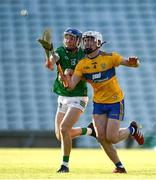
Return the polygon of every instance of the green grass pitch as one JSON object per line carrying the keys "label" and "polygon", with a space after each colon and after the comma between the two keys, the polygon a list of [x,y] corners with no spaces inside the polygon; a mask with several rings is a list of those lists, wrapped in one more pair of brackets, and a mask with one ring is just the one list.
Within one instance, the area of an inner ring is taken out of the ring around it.
{"label": "green grass pitch", "polygon": [[76,180],[119,180],[151,180],[156,179],[156,151],[152,150],[137,149],[133,150],[118,150],[118,153],[128,172],[128,174],[113,174],[112,171],[114,169],[114,165],[112,163],[101,149],[73,149],[71,153],[70,164],[70,173],[64,174],[59,174],[55,172],[59,168],[61,160],[61,151],[58,149],[14,149],[2,148],[0,151],[0,179],[26,179],[40,179],[44,180],[49,179],[59,180],[63,179]]}

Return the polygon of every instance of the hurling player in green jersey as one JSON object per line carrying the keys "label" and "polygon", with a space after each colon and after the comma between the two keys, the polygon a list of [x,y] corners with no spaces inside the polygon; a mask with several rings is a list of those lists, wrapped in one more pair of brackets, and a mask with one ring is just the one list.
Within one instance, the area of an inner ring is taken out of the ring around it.
{"label": "hurling player in green jersey", "polygon": [[[90,135],[95,137],[95,133],[93,128],[92,123],[87,127],[81,128],[82,127],[77,128],[73,128],[73,126],[78,120],[80,116],[85,110],[88,101],[87,92],[87,87],[85,81],[81,80],[76,87],[72,91],[68,91],[64,86],[59,74],[57,71],[57,76],[54,85],[53,90],[58,96],[58,106],[56,115],[55,120],[55,131],[57,139],[61,141],[61,145],[63,157],[61,167],[57,172],[61,172],[65,173],[70,171],[68,165],[70,153],[72,145],[72,138],[82,135]],[[63,45],[57,48],[49,60],[47,59],[46,65],[49,69],[53,70],[53,66],[58,60],[64,73],[66,69],[74,70],[77,64],[84,56],[84,52],[79,46],[82,38],[82,34],[78,29],[68,28],[64,33]]]}

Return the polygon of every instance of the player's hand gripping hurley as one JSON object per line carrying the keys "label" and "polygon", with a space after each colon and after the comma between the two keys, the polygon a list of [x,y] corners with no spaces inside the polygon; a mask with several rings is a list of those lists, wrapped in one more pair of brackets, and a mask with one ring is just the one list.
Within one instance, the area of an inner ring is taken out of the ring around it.
{"label": "player's hand gripping hurley", "polygon": [[66,79],[61,66],[59,62],[59,58],[56,55],[54,51],[53,46],[51,39],[52,39],[51,37],[51,33],[50,29],[48,29],[44,31],[42,39],[38,39],[38,42],[41,44],[45,51],[46,57],[46,59],[47,63],[46,61],[47,67],[50,67],[48,68],[52,69],[50,61],[50,52],[54,58],[55,60],[56,58],[55,62],[57,66],[57,68],[63,82],[64,87],[66,88],[68,87],[68,83]]}

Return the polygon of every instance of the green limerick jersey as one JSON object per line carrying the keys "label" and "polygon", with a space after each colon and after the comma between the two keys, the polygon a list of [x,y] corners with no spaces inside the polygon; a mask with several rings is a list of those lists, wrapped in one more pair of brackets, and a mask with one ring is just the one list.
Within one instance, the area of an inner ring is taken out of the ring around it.
{"label": "green limerick jersey", "polygon": [[[82,49],[80,47],[78,51],[78,52],[73,54],[72,52],[68,52],[63,46],[56,48],[56,51],[58,54],[60,58],[60,60],[59,61],[63,71],[68,68],[72,69],[76,69],[75,68],[80,59],[82,59],[84,57],[84,53]],[[73,97],[78,96],[87,96],[87,86],[85,81],[81,80],[77,85],[72,91],[70,91],[64,88],[62,81],[59,78],[59,74],[57,71],[57,77],[54,83],[53,90],[56,94],[63,96]]]}

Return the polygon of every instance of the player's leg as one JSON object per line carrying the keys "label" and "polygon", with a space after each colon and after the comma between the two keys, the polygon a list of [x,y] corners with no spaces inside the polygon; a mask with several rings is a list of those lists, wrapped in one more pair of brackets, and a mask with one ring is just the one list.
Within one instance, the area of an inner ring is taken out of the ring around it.
{"label": "player's leg", "polygon": [[92,131],[90,128],[85,128],[87,127],[81,128],[72,128],[72,127],[79,118],[82,112],[80,109],[76,108],[69,108],[69,110],[65,113],[67,114],[61,113],[59,111],[57,118],[58,116],[57,122],[59,123],[56,123],[56,127],[58,130],[61,141],[62,153],[63,155],[62,164],[60,168],[57,172],[62,172],[64,173],[69,172],[68,164],[69,160],[69,157],[71,149],[71,143],[72,143],[71,139],[78,136],[83,135]]}
{"label": "player's leg", "polygon": [[119,142],[128,138],[130,134],[132,136],[133,136],[135,140],[136,140],[139,145],[145,144],[144,143],[144,138],[143,134],[139,131],[139,128],[136,122],[134,121],[131,122],[129,127],[125,128],[120,128],[120,125],[121,121],[115,119],[109,118],[108,120],[107,131],[106,136],[108,141],[114,144],[118,143]]}
{"label": "player's leg", "polygon": [[123,119],[124,115],[124,100],[120,101],[122,102],[115,103],[108,105],[107,106],[108,110],[109,109],[107,116],[108,116],[108,120],[106,132],[106,139],[110,142],[114,144],[117,143],[122,140],[128,138],[128,137],[130,133],[130,132],[128,128],[124,128],[120,129],[120,124]]}
{"label": "player's leg", "polygon": [[[95,132],[93,128],[94,128],[91,122],[88,127],[73,127],[70,131],[70,135],[72,140],[73,139],[82,135],[92,135],[93,137],[97,137],[95,136]],[[56,114],[55,121],[55,133],[58,140],[61,141],[60,129],[60,125],[65,115],[65,114],[61,112],[57,112]]]}
{"label": "player's leg", "polygon": [[[81,114],[82,113],[84,112],[88,102],[88,97],[72,97],[67,99],[69,100],[68,103],[68,107],[71,108],[75,108],[78,110],[74,112],[75,114],[73,115],[77,117],[78,120]],[[92,124],[91,124],[87,127],[72,127],[71,131],[70,132],[70,133],[72,139],[81,135],[91,135],[93,136],[95,134],[94,131]],[[71,117],[72,119],[72,116]]]}
{"label": "player's leg", "polygon": [[[61,168],[57,171],[60,172],[69,172],[68,164],[69,160],[69,158],[72,146],[72,141],[71,137],[70,132],[72,128],[77,121],[79,117],[82,112],[80,109],[74,108],[69,108],[64,117],[60,125],[61,141],[61,146],[63,157]],[[65,167],[67,171],[64,170]],[[78,116],[75,115],[77,114]]]}
{"label": "player's leg", "polygon": [[139,144],[142,144],[144,139],[143,140],[143,135],[138,131],[138,127],[136,122],[132,122],[128,128],[120,128],[120,124],[122,120],[123,122],[124,112],[124,101],[123,101],[109,105],[107,105],[109,109],[108,118],[107,129],[106,133],[106,137],[108,141],[114,144],[118,142],[128,138],[129,135],[135,136],[134,137]]}
{"label": "player's leg", "polygon": [[[95,129],[97,136],[97,138],[101,146],[108,156],[113,163],[115,164],[116,168],[115,170],[119,169],[115,172],[118,173],[126,173],[126,171],[121,162],[118,156],[117,152],[115,148],[112,144],[113,143],[108,142],[106,138],[106,129],[108,120],[107,119],[107,115],[105,114],[97,115],[99,114],[94,114],[94,123]],[[120,169],[120,171],[118,170]]]}
{"label": "player's leg", "polygon": [[[80,115],[82,113],[81,110],[80,110],[76,108],[69,108],[62,121],[60,125],[61,138],[63,139],[63,144],[67,146],[63,147],[64,149],[65,147],[64,151],[65,155],[69,155],[70,151],[70,148],[71,144],[67,145],[69,142],[69,138],[71,141],[71,130],[75,123],[77,122]],[[74,132],[74,129],[73,130]],[[66,147],[68,148],[65,148]]]}
{"label": "player's leg", "polygon": [[60,125],[65,115],[66,114],[62,112],[61,113],[58,109],[55,117],[55,133],[58,140],[61,141],[60,127]]}
{"label": "player's leg", "polygon": [[[85,109],[86,101],[85,97],[77,98],[72,98],[66,97],[63,102],[66,102],[67,107],[67,111],[66,111],[62,120],[57,122],[60,123],[58,127],[60,128],[59,131],[61,135],[61,145],[62,149],[63,159],[61,167],[58,171],[59,172],[69,172],[68,164],[69,160],[69,157],[72,145],[72,138],[82,135],[87,134],[91,134],[92,130],[89,128],[73,128],[74,125],[77,121],[84,110]],[[65,105],[61,104],[60,109],[60,111],[64,112],[63,111],[63,107],[65,107]],[[65,111],[65,108],[64,109]]]}
{"label": "player's leg", "polygon": [[[113,147],[112,143],[107,141],[106,133],[107,131],[108,117],[107,112],[108,114],[109,110],[106,104],[100,104],[94,103],[93,113],[95,129],[96,131],[98,140],[108,156],[112,161],[115,165],[118,170],[118,171],[115,172],[122,173],[126,173],[126,171],[123,166],[120,160],[119,159],[118,155],[116,151],[115,147]],[[119,170],[120,168],[120,172]]]}
{"label": "player's leg", "polygon": [[[61,141],[60,126],[61,123],[65,115],[66,114],[58,111],[57,111],[55,119],[55,133],[58,140]],[[72,128],[70,131],[70,135],[72,139],[81,135],[83,135],[82,132],[83,134],[83,129],[85,129],[83,128],[88,129],[84,127],[85,128],[77,127],[76,128]],[[78,113],[77,116],[79,116]]]}
{"label": "player's leg", "polygon": [[128,138],[130,134],[131,135],[134,136],[135,140],[139,143],[138,144],[142,145],[144,142],[144,140],[143,136],[139,130],[137,123],[134,121],[131,123],[129,127],[125,128],[120,128],[120,125],[121,121],[114,119],[110,118],[108,119],[107,132],[107,140],[114,144],[118,143],[118,142]]}
{"label": "player's leg", "polygon": [[[81,110],[83,112],[85,111],[86,105],[88,101],[88,99],[87,97],[73,98],[59,96],[58,101],[58,105],[57,112],[55,118],[55,133],[58,140],[61,141],[60,129],[60,125],[63,119],[66,114],[69,107],[74,107]],[[95,137],[95,135],[94,130],[92,125],[91,123],[89,127],[72,127],[71,131],[70,129],[70,134],[72,139],[81,135],[91,135]],[[80,116],[80,114],[78,110],[76,113],[75,111],[75,115],[78,119]],[[85,102],[85,106],[81,106],[81,103],[79,103],[83,100]]]}
{"label": "player's leg", "polygon": [[130,132],[128,128],[121,128],[120,130],[120,125],[121,121],[116,119],[108,118],[108,121],[106,134],[107,140],[112,143],[115,144],[122,140],[127,139],[130,134]]}
{"label": "player's leg", "polygon": [[101,145],[103,149],[104,149],[106,153],[114,163],[115,163],[119,162],[119,158],[118,158],[116,150],[114,148],[111,143],[106,140],[106,132],[107,122],[107,118],[106,114],[98,115],[99,114],[94,114],[94,121],[93,119],[94,123],[95,129],[97,135],[97,139],[98,141]]}

